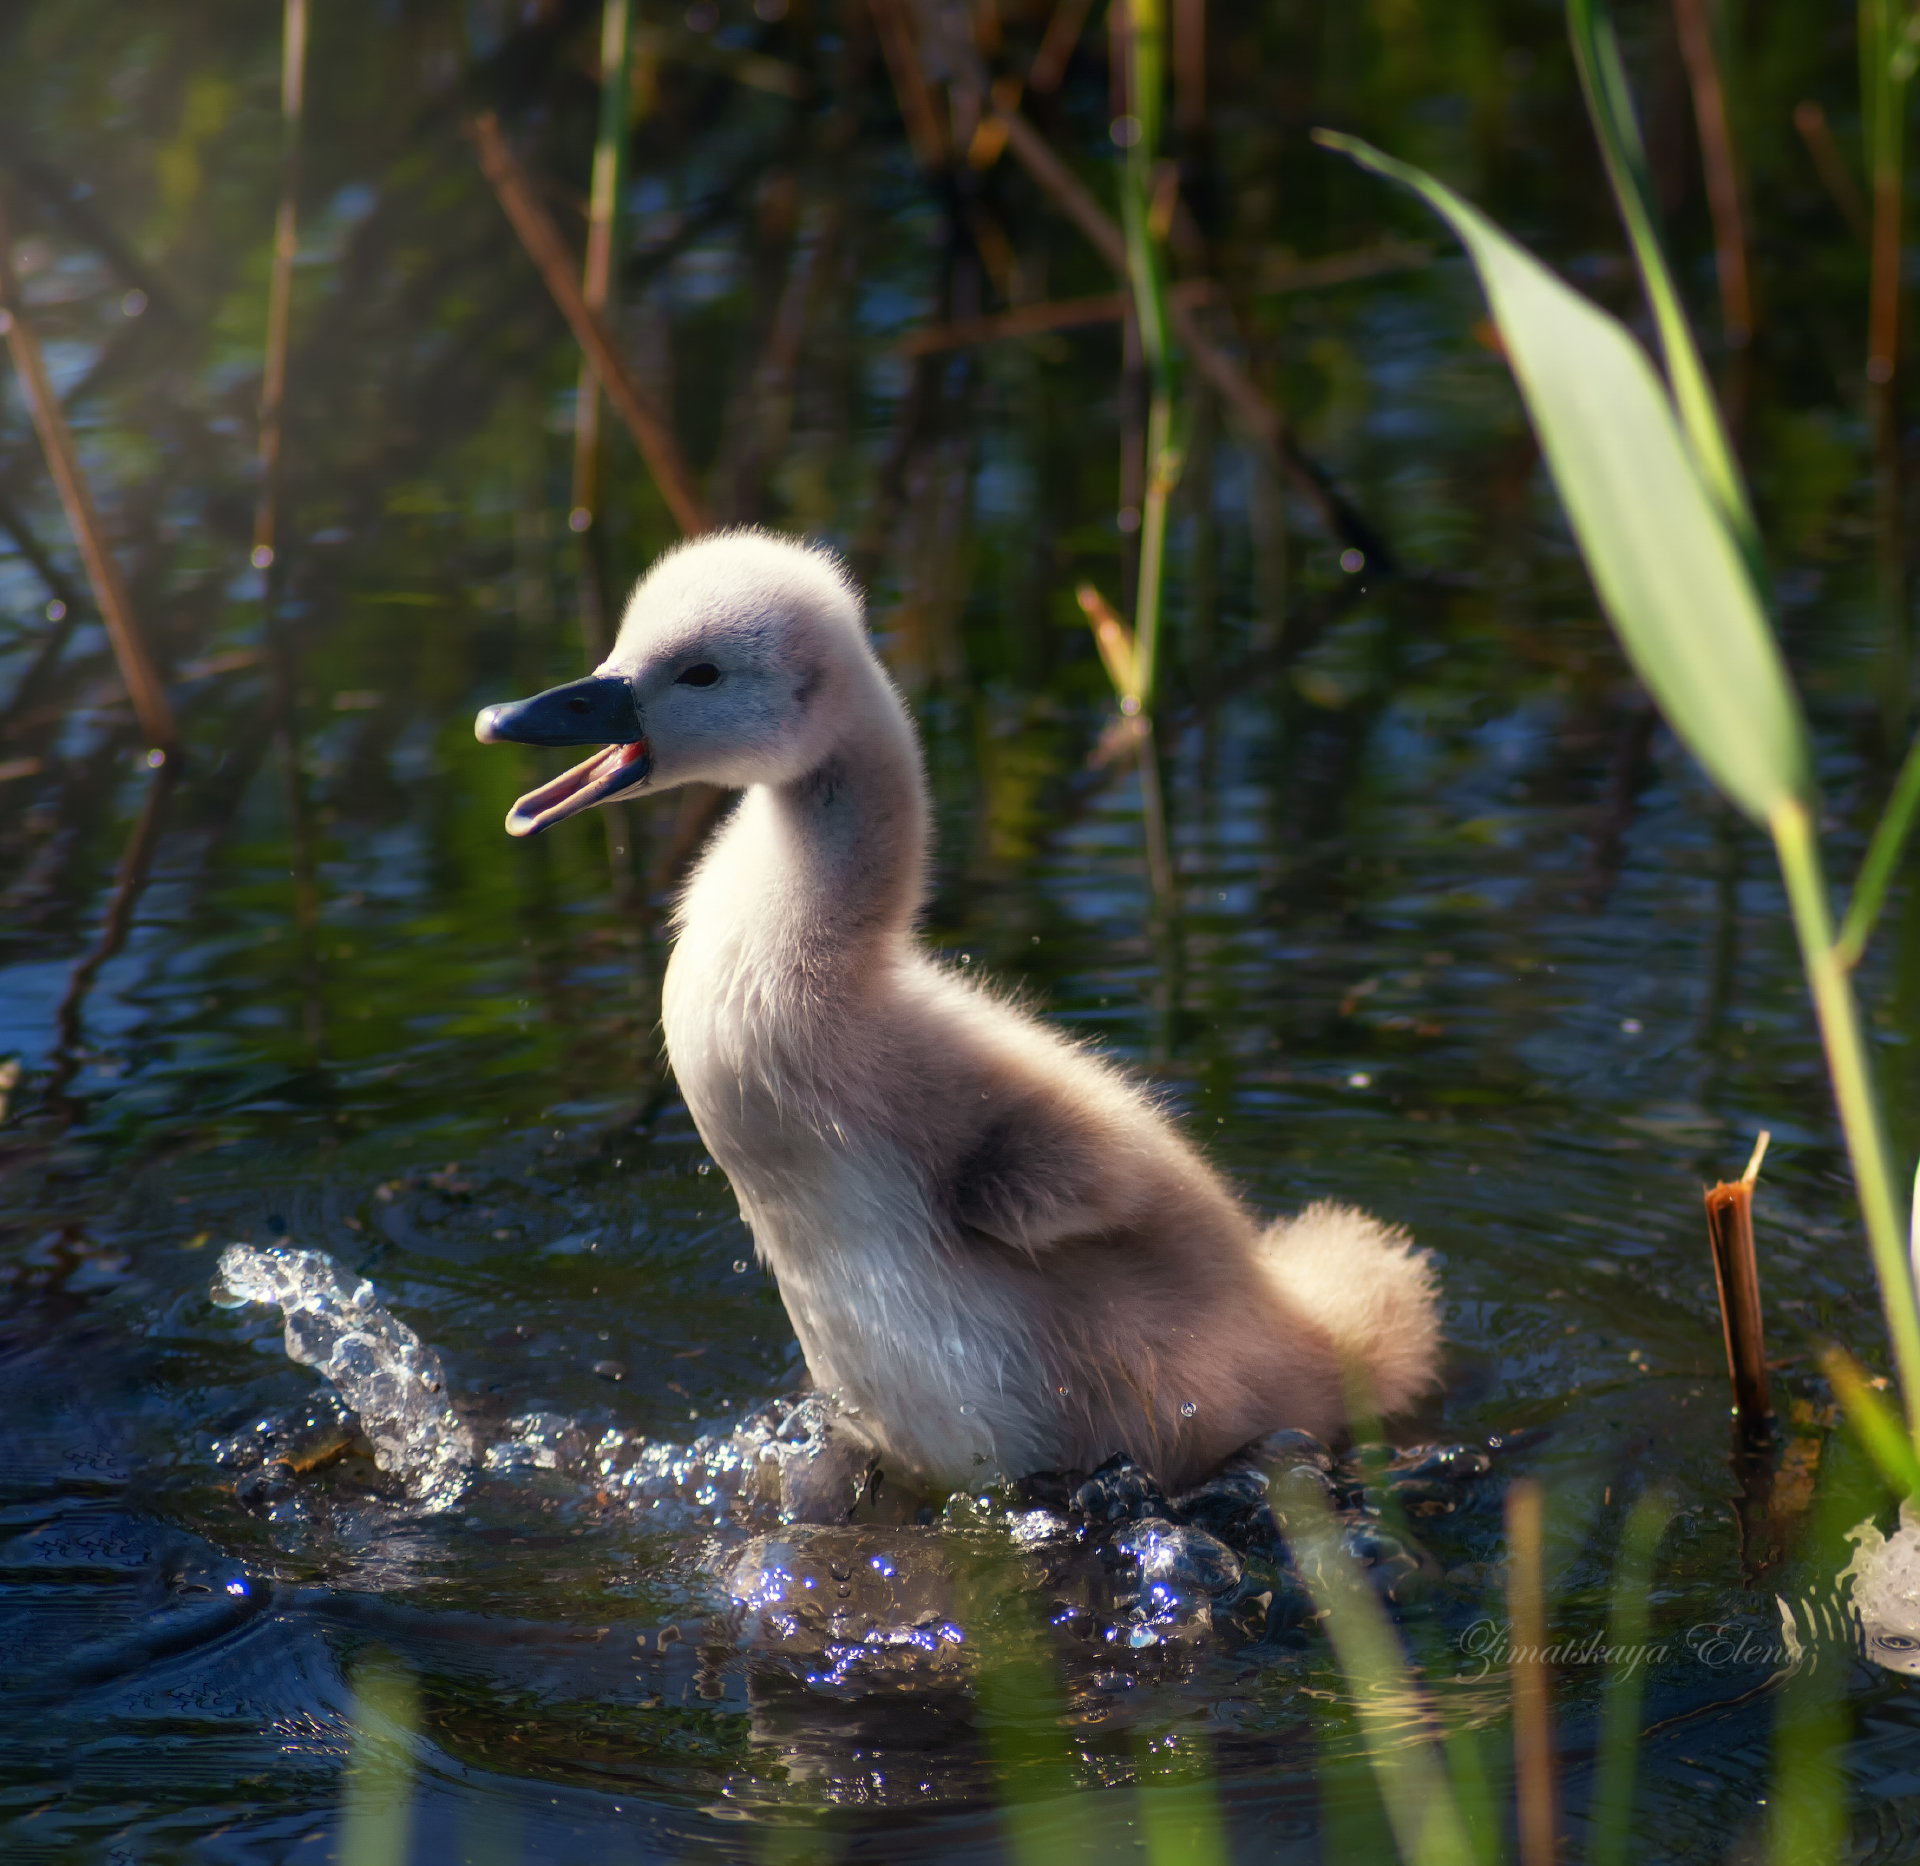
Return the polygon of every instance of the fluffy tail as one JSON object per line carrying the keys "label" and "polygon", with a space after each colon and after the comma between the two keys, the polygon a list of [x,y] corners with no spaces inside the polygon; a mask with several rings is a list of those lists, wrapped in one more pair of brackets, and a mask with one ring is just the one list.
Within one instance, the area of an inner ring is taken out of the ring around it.
{"label": "fluffy tail", "polygon": [[1439,1384],[1439,1294],[1430,1257],[1414,1248],[1410,1235],[1353,1207],[1317,1201],[1292,1219],[1276,1221],[1261,1238],[1261,1252],[1269,1273],[1292,1303],[1329,1332],[1346,1371],[1353,1407],[1367,1405],[1381,1418],[1398,1413]]}

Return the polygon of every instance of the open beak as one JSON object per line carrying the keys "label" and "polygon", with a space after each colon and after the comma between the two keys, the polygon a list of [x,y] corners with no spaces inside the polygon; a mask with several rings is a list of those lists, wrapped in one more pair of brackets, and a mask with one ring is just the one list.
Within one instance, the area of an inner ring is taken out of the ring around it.
{"label": "open beak", "polygon": [[487,707],[476,717],[475,736],[483,743],[515,742],[544,745],[597,744],[605,749],[517,801],[506,820],[507,833],[519,837],[531,835],[645,781],[651,771],[651,756],[630,683],[619,676],[589,676],[524,700]]}

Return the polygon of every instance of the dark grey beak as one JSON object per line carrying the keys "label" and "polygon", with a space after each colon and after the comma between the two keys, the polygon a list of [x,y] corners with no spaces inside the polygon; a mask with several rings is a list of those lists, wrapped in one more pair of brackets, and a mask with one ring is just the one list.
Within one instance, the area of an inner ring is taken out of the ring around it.
{"label": "dark grey beak", "polygon": [[621,676],[594,675],[548,690],[525,700],[495,705],[482,710],[476,718],[475,735],[483,743],[512,742],[540,745],[631,745],[642,741],[645,735],[630,682]]}

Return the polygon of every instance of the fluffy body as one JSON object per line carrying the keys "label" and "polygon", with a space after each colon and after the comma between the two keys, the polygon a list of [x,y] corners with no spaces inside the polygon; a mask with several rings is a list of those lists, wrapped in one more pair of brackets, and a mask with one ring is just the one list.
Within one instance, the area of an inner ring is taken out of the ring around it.
{"label": "fluffy body", "polygon": [[859,598],[833,558],[760,533],[737,532],[689,544],[661,561],[634,594],[606,672],[632,679],[651,754],[650,789],[701,779],[746,790],[684,890],[663,998],[666,1048],[703,1139],[728,1176],[816,1379],[893,1472],[951,1486],[1048,1469],[1090,1468],[1125,1449],[1172,1487],[1192,1482],[1237,1448],[1281,1426],[1336,1433],[1354,1389],[1383,1414],[1401,1409],[1433,1384],[1439,1339],[1432,1269],[1405,1235],[1353,1209],[1321,1204],[1265,1230],[1152,1102],[1116,1069],[926,953],[913,931],[925,894],[930,821],[921,753],[904,704],[870,647]]}

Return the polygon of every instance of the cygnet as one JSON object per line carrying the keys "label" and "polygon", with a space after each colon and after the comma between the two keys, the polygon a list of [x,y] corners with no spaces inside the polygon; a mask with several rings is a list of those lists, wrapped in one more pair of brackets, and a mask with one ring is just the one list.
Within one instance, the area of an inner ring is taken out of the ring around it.
{"label": "cygnet", "polygon": [[893,1478],[947,1488],[1047,1471],[1090,1470],[1123,1450],[1175,1490],[1278,1427],[1335,1436],[1356,1407],[1392,1416],[1435,1385],[1439,1323],[1433,1268],[1403,1232],[1351,1207],[1321,1203],[1264,1228],[1148,1095],[1116,1068],[920,943],[915,926],[926,896],[931,819],[921,750],[907,710],[869,641],[860,593],[831,554],[754,529],[687,542],[659,560],[633,593],[610,657],[590,677],[478,715],[479,739],[605,748],[514,804],[507,832],[526,838],[597,804],[701,782],[744,792],[683,890],[662,996],[670,1064],[706,1146],[729,1177],[759,1258],[774,1275],[812,1375]]}

